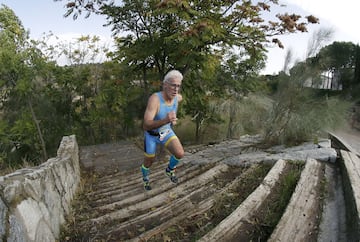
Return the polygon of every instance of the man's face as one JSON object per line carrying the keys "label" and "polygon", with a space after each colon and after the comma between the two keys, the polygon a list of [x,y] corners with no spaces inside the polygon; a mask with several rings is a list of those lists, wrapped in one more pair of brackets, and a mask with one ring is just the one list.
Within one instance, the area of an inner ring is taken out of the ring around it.
{"label": "man's face", "polygon": [[166,81],[165,84],[165,90],[167,94],[168,95],[172,98],[173,98],[179,93],[181,86],[181,81],[178,79],[171,79],[173,80]]}

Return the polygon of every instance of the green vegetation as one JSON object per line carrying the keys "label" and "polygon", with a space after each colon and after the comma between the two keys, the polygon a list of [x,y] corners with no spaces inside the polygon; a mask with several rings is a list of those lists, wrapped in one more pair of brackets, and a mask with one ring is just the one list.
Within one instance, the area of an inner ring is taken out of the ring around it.
{"label": "green vegetation", "polygon": [[304,167],[304,162],[289,162],[288,168],[281,178],[278,186],[275,192],[271,196],[271,197],[263,207],[262,212],[258,213],[262,215],[256,219],[260,222],[255,226],[253,233],[254,236],[258,236],[264,241],[269,238],[271,234],[280,220],[290,200],[299,179],[302,171]]}
{"label": "green vegetation", "polygon": [[[270,8],[278,5],[277,1],[258,2],[244,1],[122,1],[121,5],[112,4],[108,1],[75,1],[67,2],[68,14],[76,18],[80,12],[101,14],[108,17],[108,25],[113,27],[114,35],[126,30],[127,36],[115,38],[116,50],[110,53],[106,47],[100,45],[98,37],[84,36],[71,43],[62,43],[55,46],[48,45],[46,35],[42,41],[32,41],[13,11],[4,5],[0,8],[0,84],[1,91],[0,116],[0,169],[11,167],[15,169],[25,164],[36,165],[55,155],[61,138],[65,135],[75,134],[80,145],[98,144],[141,136],[141,125],[143,113],[147,99],[151,93],[160,89],[163,75],[169,70],[175,68],[183,72],[185,77],[181,92],[185,99],[180,108],[180,118],[184,118],[177,128],[180,136],[187,143],[214,142],[225,139],[236,138],[244,134],[263,134],[268,144],[282,143],[293,144],[309,139],[315,139],[319,131],[338,125],[346,117],[349,103],[358,100],[359,78],[359,47],[349,43],[334,43],[285,72],[275,76],[259,76],[266,60],[266,46],[272,43],[282,47],[276,36],[287,33],[305,32],[307,25],[318,21],[315,17],[273,13]],[[337,70],[345,89],[336,91],[326,90],[321,91],[303,86],[308,76],[312,76],[315,83],[320,77],[321,71]],[[65,56],[69,65],[59,67],[55,61],[60,55]],[[261,18],[263,12],[270,12],[274,18],[270,23]],[[340,51],[343,55],[341,59],[333,59]]]}
{"label": "green vegetation", "polygon": [[273,97],[274,102],[264,127],[264,143],[268,145],[283,144],[292,145],[296,145],[307,140],[314,140],[324,135],[320,133],[343,125],[350,109],[350,103],[335,96],[330,96],[332,92],[324,93],[313,88],[304,87],[302,81],[304,76],[297,73],[289,76],[284,74],[279,76],[279,84],[277,92]]}

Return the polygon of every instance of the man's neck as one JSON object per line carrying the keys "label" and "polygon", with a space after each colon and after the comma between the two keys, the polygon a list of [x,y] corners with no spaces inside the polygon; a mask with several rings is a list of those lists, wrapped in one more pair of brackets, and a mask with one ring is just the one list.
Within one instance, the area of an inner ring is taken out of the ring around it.
{"label": "man's neck", "polygon": [[165,102],[168,104],[171,104],[173,100],[172,98],[167,95],[163,90],[161,93]]}

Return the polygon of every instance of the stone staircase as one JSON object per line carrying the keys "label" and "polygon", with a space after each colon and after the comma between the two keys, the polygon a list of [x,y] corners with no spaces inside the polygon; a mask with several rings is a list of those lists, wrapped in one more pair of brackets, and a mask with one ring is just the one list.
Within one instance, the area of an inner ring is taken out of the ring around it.
{"label": "stone staircase", "polygon": [[[354,211],[346,211],[345,204],[346,196],[342,197],[342,182],[339,162],[329,162],[332,158],[323,154],[298,160],[281,151],[267,153],[257,149],[254,140],[245,138],[239,140],[225,141],[215,145],[186,148],[187,154],[177,169],[179,184],[173,184],[165,174],[168,158],[165,153],[151,168],[150,180],[153,190],[144,192],[139,169],[142,158],[142,151],[130,143],[116,144],[108,146],[82,148],[80,155],[83,168],[82,190],[74,202],[73,211],[62,231],[61,241],[282,241],[351,241],[357,237],[357,225],[350,228],[346,227],[346,213],[354,213]],[[313,149],[322,150],[321,146],[311,146],[309,154],[314,155]],[[289,153],[299,157],[297,149],[292,149]],[[282,155],[287,159],[279,159]]]}

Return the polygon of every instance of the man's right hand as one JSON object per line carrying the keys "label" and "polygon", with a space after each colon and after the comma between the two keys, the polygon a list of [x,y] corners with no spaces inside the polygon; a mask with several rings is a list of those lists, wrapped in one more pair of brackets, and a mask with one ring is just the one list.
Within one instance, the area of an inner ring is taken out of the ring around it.
{"label": "man's right hand", "polygon": [[177,120],[176,115],[176,114],[173,110],[171,113],[170,111],[167,115],[168,118],[170,123],[173,125],[176,125]]}

